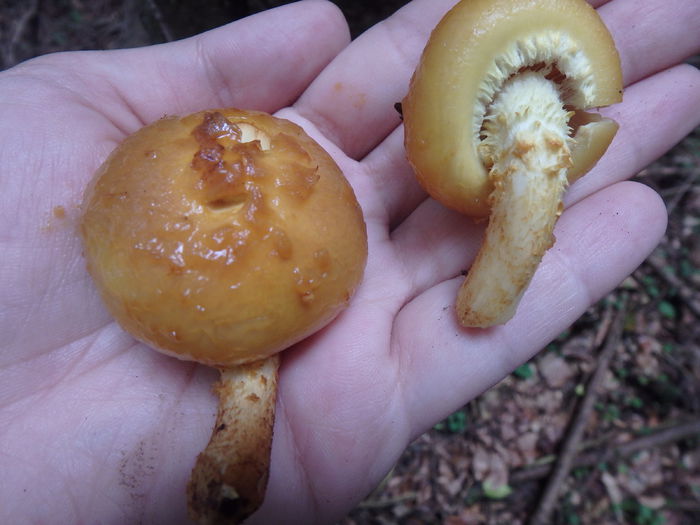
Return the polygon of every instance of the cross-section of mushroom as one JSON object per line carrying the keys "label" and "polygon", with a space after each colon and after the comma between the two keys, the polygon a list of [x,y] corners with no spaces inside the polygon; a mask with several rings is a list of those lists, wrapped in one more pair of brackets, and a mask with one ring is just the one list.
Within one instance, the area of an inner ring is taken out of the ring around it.
{"label": "cross-section of mushroom", "polygon": [[221,378],[215,389],[219,397],[219,409],[211,440],[194,467],[188,491],[190,515],[200,523],[235,523],[250,515],[262,502],[268,477],[279,358],[277,353],[328,324],[348,303],[362,277],[367,254],[366,230],[360,208],[349,185],[332,158],[297,125],[259,112],[228,109],[162,119],[130,135],[106,160],[85,194],[81,228],[88,268],[109,311],[128,332],[152,347],[180,358],[220,368]]}
{"label": "cross-section of mushroom", "polygon": [[588,171],[605,152],[617,130],[617,124],[591,110],[621,101],[622,83],[619,57],[611,36],[595,10],[583,0],[463,0],[447,13],[434,30],[411,81],[409,92],[402,104],[407,155],[421,184],[435,199],[456,210],[475,217],[490,217],[483,245],[458,294],[456,307],[459,320],[463,326],[486,327],[507,322],[512,316],[545,251],[554,243],[553,228],[563,208],[562,197],[568,184]]}

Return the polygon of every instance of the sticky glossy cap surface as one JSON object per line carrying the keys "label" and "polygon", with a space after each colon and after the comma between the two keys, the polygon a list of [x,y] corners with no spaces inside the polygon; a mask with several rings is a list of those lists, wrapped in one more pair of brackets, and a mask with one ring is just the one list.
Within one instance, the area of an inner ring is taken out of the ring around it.
{"label": "sticky glossy cap surface", "polygon": [[296,124],[264,114],[230,109],[162,119],[127,138],[105,162],[85,195],[82,231],[88,267],[111,313],[125,329],[144,342],[179,357],[224,366],[265,358],[319,329],[347,305],[362,276],[367,253],[365,222],[352,190],[332,158]]}

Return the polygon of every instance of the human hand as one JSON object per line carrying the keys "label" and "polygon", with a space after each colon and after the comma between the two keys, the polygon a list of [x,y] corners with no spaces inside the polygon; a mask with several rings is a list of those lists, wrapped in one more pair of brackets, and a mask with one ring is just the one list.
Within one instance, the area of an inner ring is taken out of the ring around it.
{"label": "human hand", "polygon": [[207,108],[230,106],[266,110],[299,123],[334,156],[356,191],[367,221],[370,249],[365,279],[348,309],[328,327],[284,353],[267,500],[251,523],[329,522],[341,516],[380,481],[412,438],[483,391],[529,358],[634,269],[659,241],[665,226],[665,210],[658,196],[642,185],[623,182],[668,149],[700,122],[700,73],[689,66],[672,66],[699,49],[700,6],[693,0],[649,0],[643,8],[631,0],[596,1],[619,46],[627,87],[624,103],[605,111],[622,125],[613,145],[596,168],[570,189],[554,247],[547,254],[511,323],[488,331],[460,329],[451,308],[464,270],[476,252],[483,227],[425,198],[404,158],[401,126],[392,105],[402,97],[429,32],[454,0],[417,0],[348,46],[347,29],[338,11],[326,2],[307,1],[264,13],[186,41],[136,50],[61,54],[28,62],[0,75],[0,169],[3,264],[1,268],[0,437],[3,471],[0,481],[0,522],[186,523],[185,486],[196,455],[207,443],[217,403],[210,390],[215,373],[207,368],[163,356],[134,341],[109,318],[86,273],[76,228],[83,189],[102,160],[127,134],[165,114],[183,114]]}

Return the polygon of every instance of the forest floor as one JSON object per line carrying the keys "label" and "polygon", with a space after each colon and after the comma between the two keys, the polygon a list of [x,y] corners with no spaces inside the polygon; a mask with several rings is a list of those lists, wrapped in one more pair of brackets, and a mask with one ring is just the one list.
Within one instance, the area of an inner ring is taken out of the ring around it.
{"label": "forest floor", "polygon": [[[548,523],[567,525],[590,524],[680,525],[700,523],[700,222],[700,129],[696,129],[679,145],[637,175],[636,180],[657,190],[665,200],[670,220],[665,238],[649,259],[605,299],[599,302],[531,361],[413,442],[384,482],[344,520],[341,524],[525,524],[543,512],[551,512]],[[107,49],[150,44],[190,35],[283,2],[272,0],[197,2],[114,0],[11,0],[0,5],[0,70],[35,55],[70,49]],[[400,7],[404,1],[338,0],[356,35]],[[700,57],[690,60],[698,67]]]}

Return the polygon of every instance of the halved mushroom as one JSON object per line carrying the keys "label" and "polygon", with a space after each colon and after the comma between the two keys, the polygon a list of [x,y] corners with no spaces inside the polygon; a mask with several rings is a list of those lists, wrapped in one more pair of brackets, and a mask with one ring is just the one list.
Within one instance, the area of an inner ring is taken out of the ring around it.
{"label": "halved mushroom", "polygon": [[220,401],[214,432],[205,451],[198,457],[188,489],[190,515],[200,523],[233,523],[244,519],[261,504],[267,482],[279,360],[277,353],[328,324],[348,303],[362,277],[367,254],[366,230],[360,207],[349,184],[331,157],[296,124],[263,113],[228,109],[162,119],[129,136],[107,159],[86,192],[81,228],[88,268],[110,312],[128,332],[152,347],[180,358],[220,368],[222,377],[216,388]]}
{"label": "halved mushroom", "polygon": [[435,199],[456,210],[475,217],[490,217],[484,243],[457,296],[457,315],[463,326],[485,327],[504,323],[511,318],[545,251],[553,244],[553,227],[562,210],[562,196],[568,184],[588,171],[605,152],[618,128],[616,123],[589,110],[621,101],[622,79],[619,56],[607,29],[595,11],[583,0],[463,0],[450,10],[433,31],[402,104],[407,155],[421,184]]}

